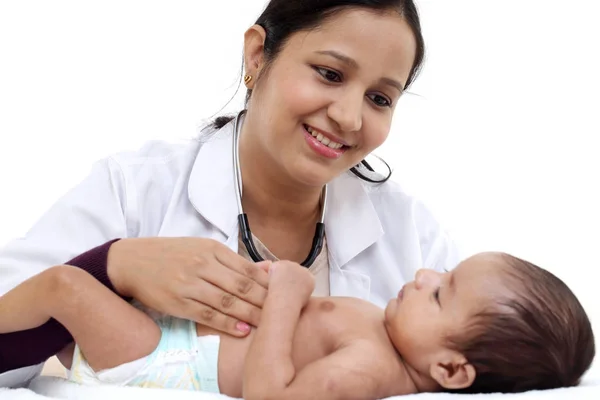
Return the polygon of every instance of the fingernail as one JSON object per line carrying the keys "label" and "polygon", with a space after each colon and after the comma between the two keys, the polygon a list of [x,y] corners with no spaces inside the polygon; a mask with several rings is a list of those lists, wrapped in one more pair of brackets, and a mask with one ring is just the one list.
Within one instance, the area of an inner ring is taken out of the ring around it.
{"label": "fingernail", "polygon": [[245,333],[249,331],[250,330],[250,326],[246,323],[239,321],[241,322],[237,322],[236,327],[238,330]]}

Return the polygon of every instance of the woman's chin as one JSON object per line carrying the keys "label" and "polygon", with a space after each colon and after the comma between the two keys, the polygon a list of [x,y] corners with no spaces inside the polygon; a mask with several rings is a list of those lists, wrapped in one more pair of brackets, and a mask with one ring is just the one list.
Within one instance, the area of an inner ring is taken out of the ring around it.
{"label": "woman's chin", "polygon": [[298,182],[304,186],[317,188],[321,188],[335,178],[336,176],[331,170],[313,162],[304,162],[296,168],[293,174]]}
{"label": "woman's chin", "polygon": [[300,148],[288,148],[284,153],[280,155],[280,162],[285,163],[287,172],[301,185],[311,187],[321,187],[333,180],[349,169],[352,165],[348,165],[348,160],[345,155],[335,161],[316,154],[309,146],[304,143]]}

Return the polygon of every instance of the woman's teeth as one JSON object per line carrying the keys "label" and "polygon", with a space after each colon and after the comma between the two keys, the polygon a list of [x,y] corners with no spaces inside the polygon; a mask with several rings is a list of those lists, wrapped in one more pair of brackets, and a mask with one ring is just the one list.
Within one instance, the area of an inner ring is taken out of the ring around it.
{"label": "woman's teeth", "polygon": [[308,126],[306,126],[306,130],[321,143],[333,149],[339,149],[344,146],[343,145],[343,144],[332,141],[328,138],[323,135],[319,132]]}

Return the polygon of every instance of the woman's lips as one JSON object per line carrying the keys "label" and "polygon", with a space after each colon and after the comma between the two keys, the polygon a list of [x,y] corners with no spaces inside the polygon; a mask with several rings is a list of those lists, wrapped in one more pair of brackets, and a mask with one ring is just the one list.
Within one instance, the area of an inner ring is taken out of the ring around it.
{"label": "woman's lips", "polygon": [[304,127],[304,136],[310,148],[316,153],[326,158],[331,159],[337,159],[341,157],[349,147],[344,146],[335,149],[328,146],[322,143],[315,137]]}

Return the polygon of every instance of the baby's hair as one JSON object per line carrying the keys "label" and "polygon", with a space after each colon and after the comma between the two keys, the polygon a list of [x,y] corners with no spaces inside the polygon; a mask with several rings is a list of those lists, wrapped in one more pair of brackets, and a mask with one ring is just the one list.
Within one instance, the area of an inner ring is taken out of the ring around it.
{"label": "baby's hair", "polygon": [[467,393],[482,393],[499,392],[508,393],[576,386],[593,361],[595,354],[595,342],[591,324],[583,307],[567,285],[551,273],[533,264],[507,254],[498,253],[502,277],[511,293],[494,306],[476,315],[463,333],[449,337],[448,341],[451,347],[463,354],[476,371],[476,378],[470,387],[454,392]]}

